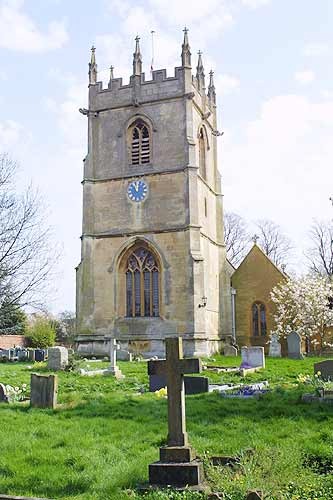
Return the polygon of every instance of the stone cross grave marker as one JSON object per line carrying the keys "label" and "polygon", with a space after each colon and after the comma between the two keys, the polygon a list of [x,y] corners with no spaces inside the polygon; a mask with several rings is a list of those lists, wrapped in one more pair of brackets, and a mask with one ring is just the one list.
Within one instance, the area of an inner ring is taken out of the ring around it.
{"label": "stone cross grave marker", "polygon": [[200,359],[183,359],[182,339],[177,337],[170,337],[165,340],[166,348],[166,360],[152,360],[148,362],[148,375],[162,375],[166,377],[168,397],[168,430],[167,447],[160,447],[160,461],[149,465],[149,480],[150,484],[186,486],[187,485],[200,485],[202,478],[202,464],[195,460],[195,453],[188,444],[188,438],[186,430],[185,405],[184,374],[191,374],[201,372],[201,363]]}
{"label": "stone cross grave marker", "polygon": [[119,350],[119,346],[117,343],[116,339],[112,337],[109,338],[110,346],[110,366],[107,368],[106,373],[114,376],[119,379],[124,377],[116,363],[117,361],[117,350]]}

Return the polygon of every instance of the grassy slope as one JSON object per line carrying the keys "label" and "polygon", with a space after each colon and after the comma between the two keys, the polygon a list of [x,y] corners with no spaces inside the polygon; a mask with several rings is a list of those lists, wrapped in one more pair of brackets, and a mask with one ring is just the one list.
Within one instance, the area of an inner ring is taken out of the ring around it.
{"label": "grassy slope", "polygon": [[[120,367],[127,378],[118,382],[111,378],[101,377],[88,378],[69,373],[59,373],[59,407],[56,411],[30,409],[24,404],[0,405],[0,494],[32,495],[51,498],[95,500],[138,498],[133,488],[147,479],[148,464],[158,459],[158,447],[166,442],[166,401],[148,393],[138,395],[140,388],[147,388],[146,363],[120,363]],[[300,389],[295,385],[298,373],[312,373],[314,358],[303,361],[277,360],[268,359],[265,371],[248,376],[247,381],[269,380],[275,390],[261,400],[224,399],[214,393],[186,397],[188,431],[191,443],[207,464],[206,456],[217,454],[241,454],[241,467],[235,471],[224,468],[205,468],[215,491],[225,491],[227,499],[234,500],[244,498],[244,493],[251,488],[263,489],[270,499],[333,499],[333,481],[331,476],[322,474],[333,470],[333,407],[309,405],[299,403]],[[31,369],[25,364],[0,364],[0,382],[15,385],[29,382]],[[213,382],[240,382],[240,376],[233,374],[220,375],[207,373]],[[180,495],[149,494],[150,499],[197,498],[194,494]],[[234,365],[240,359],[216,357],[215,364]],[[33,366],[33,371],[47,372],[42,364]],[[101,368],[101,363],[91,364],[91,368]],[[305,466],[306,460],[311,466]]]}

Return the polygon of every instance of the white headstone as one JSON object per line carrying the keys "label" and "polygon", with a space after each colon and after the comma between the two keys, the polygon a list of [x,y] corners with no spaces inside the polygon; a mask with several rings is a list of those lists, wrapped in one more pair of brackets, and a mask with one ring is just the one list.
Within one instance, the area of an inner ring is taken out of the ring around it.
{"label": "white headstone", "polygon": [[261,367],[265,368],[265,360],[264,347],[256,346],[254,347],[242,347],[241,351],[242,361],[241,367],[248,367],[246,366],[253,368]]}
{"label": "white headstone", "polygon": [[57,346],[48,349],[48,369],[56,371],[59,370],[64,370],[68,365],[68,351],[66,347],[61,346]]}
{"label": "white headstone", "polygon": [[280,344],[278,335],[274,334],[272,334],[269,346],[269,356],[272,357],[281,357],[281,344]]}
{"label": "white headstone", "polygon": [[106,369],[107,374],[113,375],[117,378],[123,378],[123,376],[119,368],[116,363],[117,359],[117,350],[119,350],[119,345],[117,345],[117,342],[115,338],[111,338],[109,339],[110,345],[110,365],[107,370]]}

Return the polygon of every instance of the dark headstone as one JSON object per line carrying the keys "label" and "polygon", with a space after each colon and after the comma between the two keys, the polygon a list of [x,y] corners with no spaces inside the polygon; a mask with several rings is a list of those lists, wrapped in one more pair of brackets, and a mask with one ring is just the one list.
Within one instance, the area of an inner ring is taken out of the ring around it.
{"label": "dark headstone", "polygon": [[[200,377],[184,376],[185,394],[190,395],[202,393],[209,392],[209,381],[207,377]],[[159,390],[167,385],[166,381],[166,377],[162,375],[149,375],[149,391],[154,392]]]}
{"label": "dark headstone", "polygon": [[35,361],[37,362],[41,362],[45,361],[45,350],[41,349],[36,349],[35,352]]}
{"label": "dark headstone", "polygon": [[327,380],[333,381],[333,360],[325,360],[320,362],[319,362],[314,365],[314,372],[315,376],[319,371],[320,373],[320,377],[324,380],[329,381]]}
{"label": "dark headstone", "polygon": [[247,495],[246,500],[262,500],[263,498],[262,493],[258,491],[249,491]]}
{"label": "dark headstone", "polygon": [[156,484],[166,486],[166,485],[181,486],[187,485],[190,486],[202,484],[204,478],[202,465],[199,461],[193,460],[192,462],[182,463],[170,463],[166,464],[161,462],[156,462],[149,465],[149,480],[150,484]]}
{"label": "dark headstone", "polygon": [[7,395],[6,386],[4,384],[0,383],[0,403],[3,402],[8,402],[8,399]]}
{"label": "dark headstone", "polygon": [[29,349],[28,352],[28,360],[34,362],[35,360],[35,349]]}
{"label": "dark headstone", "polygon": [[31,374],[30,406],[38,408],[55,408],[57,403],[57,398],[58,384],[57,375],[47,375],[49,376],[35,374]]}

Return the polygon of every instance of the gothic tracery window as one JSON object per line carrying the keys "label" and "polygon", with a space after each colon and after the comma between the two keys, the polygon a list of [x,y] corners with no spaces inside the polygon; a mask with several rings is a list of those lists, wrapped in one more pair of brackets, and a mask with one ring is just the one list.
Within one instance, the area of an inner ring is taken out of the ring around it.
{"label": "gothic tracery window", "polygon": [[139,247],[132,252],[127,261],[126,274],[126,313],[127,317],[159,317],[159,268],[155,258],[145,247]]}
{"label": "gothic tracery window", "polygon": [[206,179],[206,148],[204,134],[203,128],[201,128],[199,134],[199,172],[201,176],[205,179]]}
{"label": "gothic tracery window", "polygon": [[137,119],[134,123],[129,129],[130,137],[129,135],[130,149],[130,160],[133,165],[137,165],[146,164],[150,163],[151,159],[151,146],[150,129],[146,123],[141,119]]}
{"label": "gothic tracery window", "polygon": [[267,332],[267,331],[266,309],[264,304],[260,302],[255,302],[252,306],[252,328],[253,336],[265,336]]}

